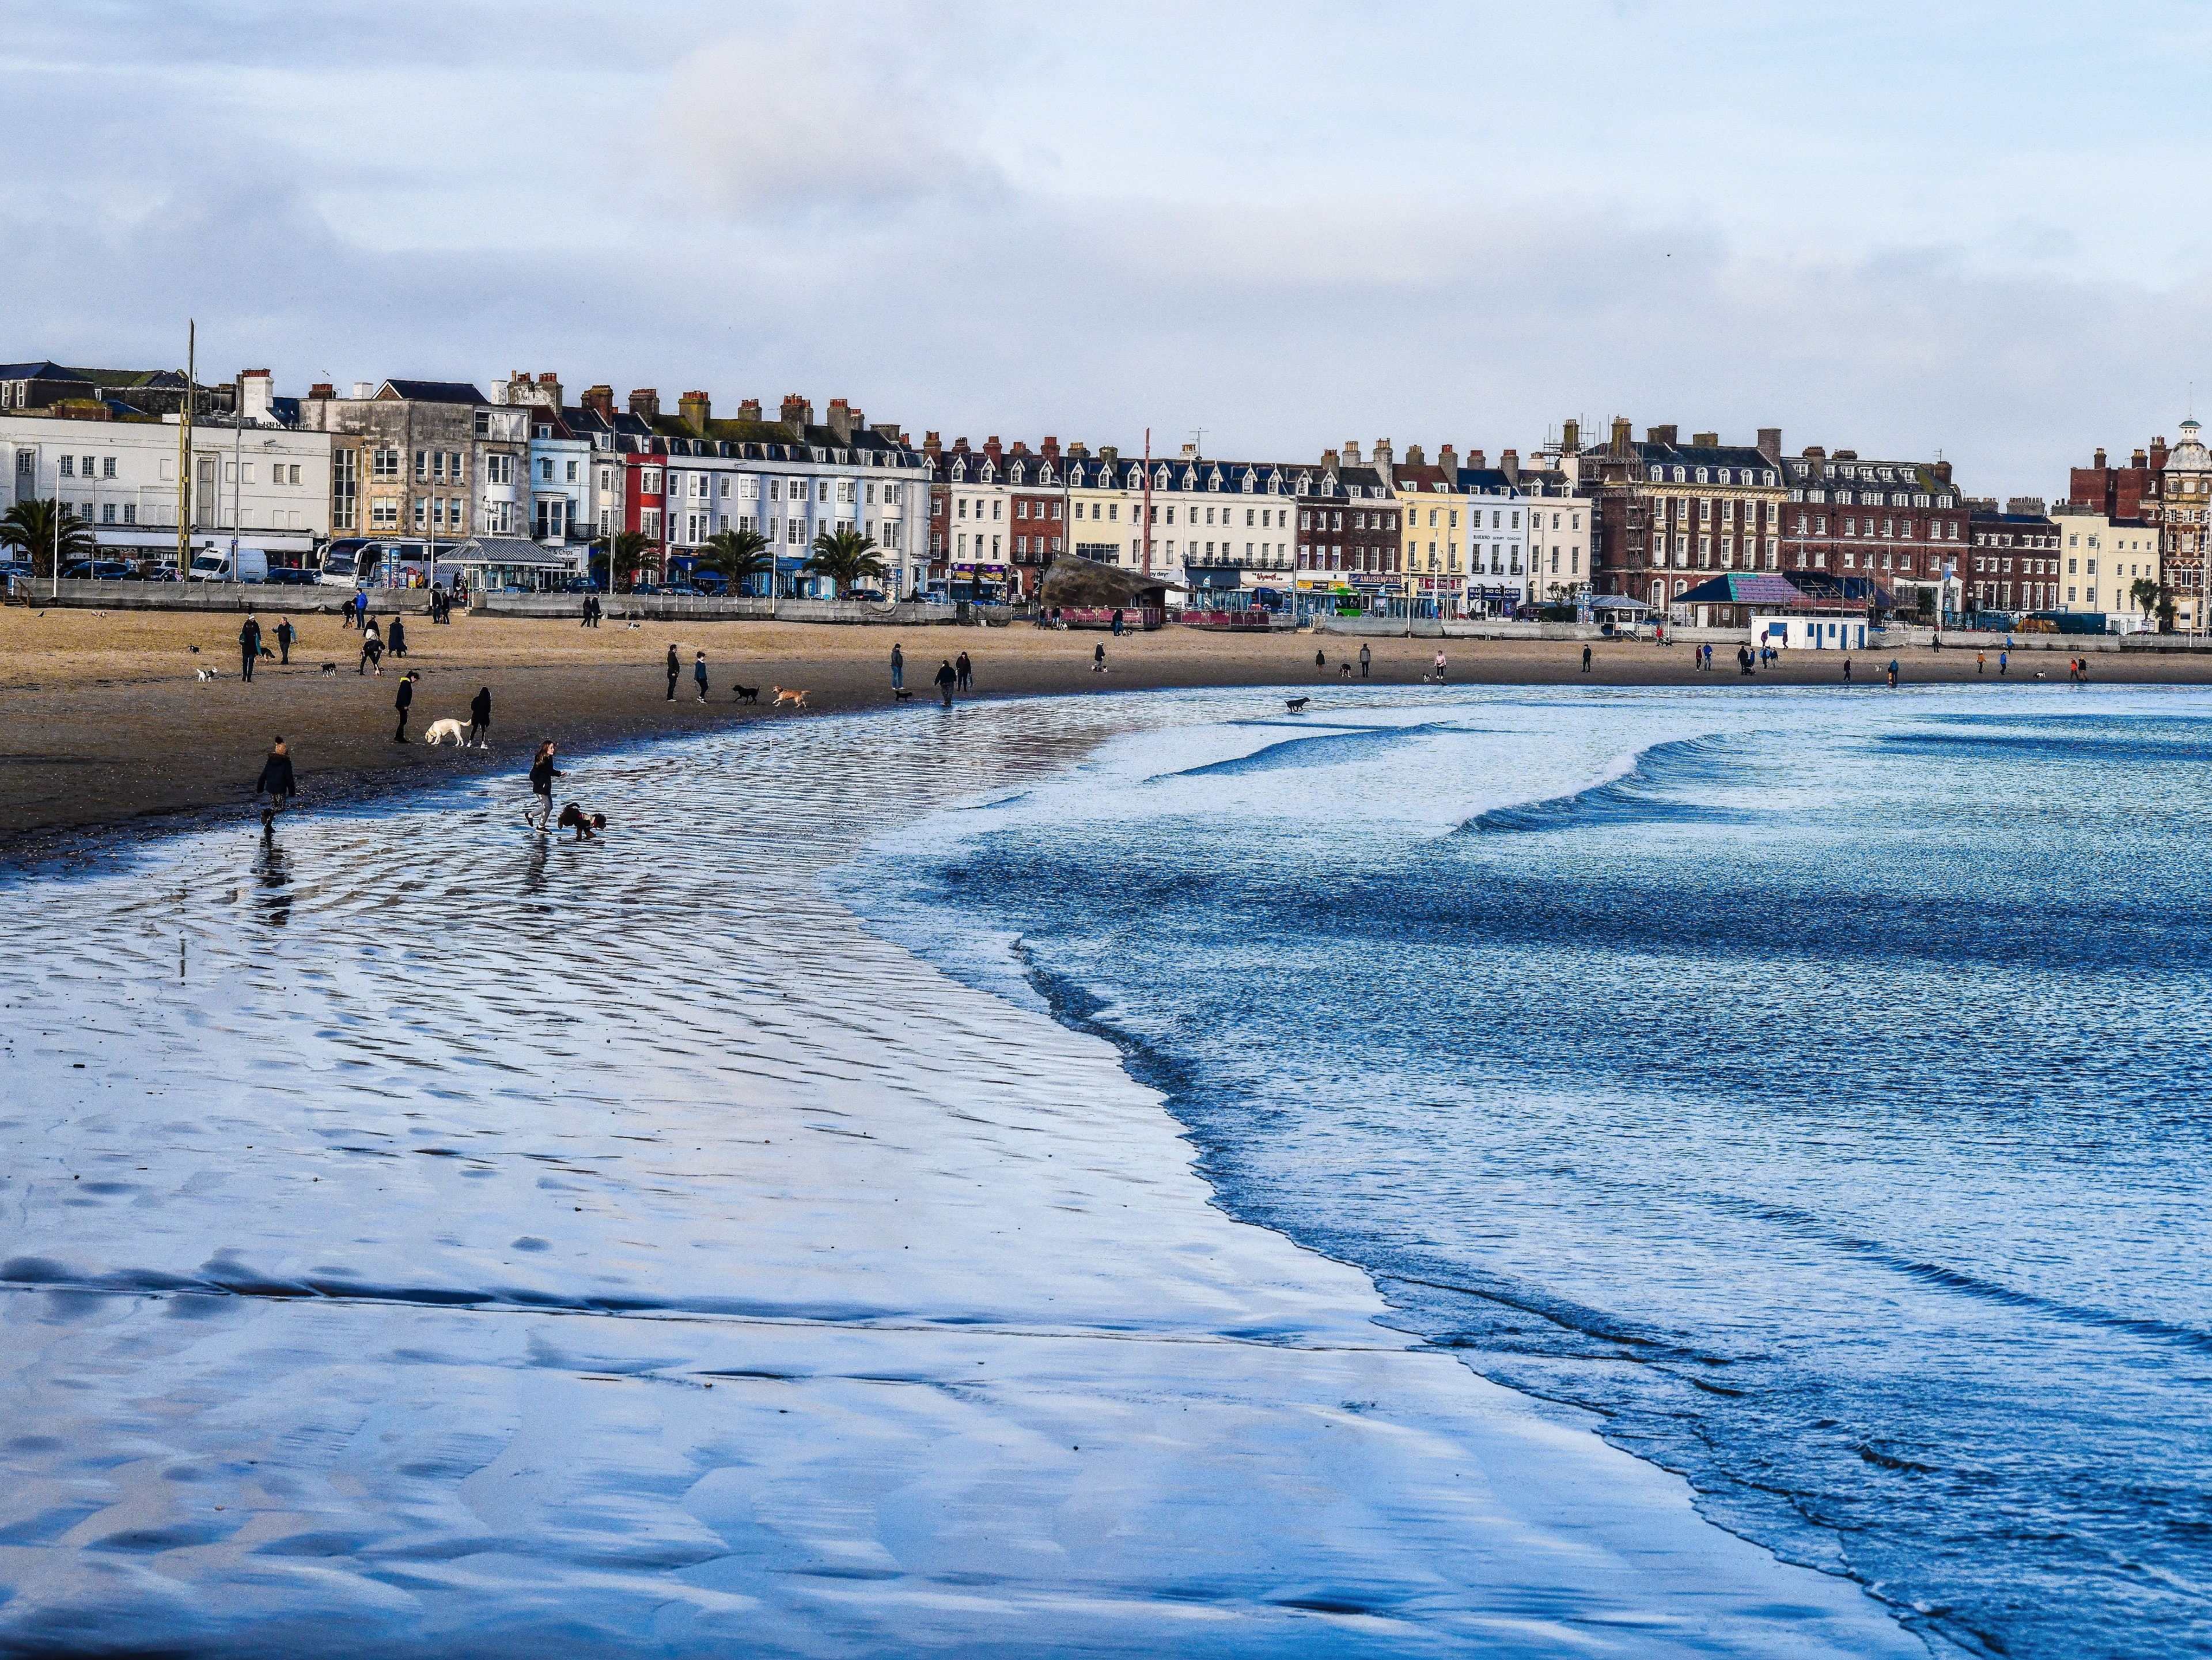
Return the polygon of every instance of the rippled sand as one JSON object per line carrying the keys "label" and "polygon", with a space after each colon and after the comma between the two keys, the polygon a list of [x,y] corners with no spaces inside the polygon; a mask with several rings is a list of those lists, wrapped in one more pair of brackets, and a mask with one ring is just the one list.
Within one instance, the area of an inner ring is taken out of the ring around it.
{"label": "rippled sand", "polygon": [[1694,1516],[1685,1487],[1374,1322],[1382,1305],[1364,1278],[1213,1209],[1175,1127],[1104,1044],[947,979],[855,924],[817,879],[878,830],[1025,776],[1127,725],[1218,712],[1218,694],[1190,697],[976,706],[928,727],[841,718],[683,741],[581,767],[565,790],[615,818],[605,844],[549,843],[521,830],[514,783],[474,782],[413,809],[296,817],[268,848],[249,826],[169,840],[110,873],[7,889],[0,942],[16,973],[0,1017],[6,1064],[0,1647],[249,1653],[1372,1652],[1920,1654],[1856,1587],[1774,1561]]}

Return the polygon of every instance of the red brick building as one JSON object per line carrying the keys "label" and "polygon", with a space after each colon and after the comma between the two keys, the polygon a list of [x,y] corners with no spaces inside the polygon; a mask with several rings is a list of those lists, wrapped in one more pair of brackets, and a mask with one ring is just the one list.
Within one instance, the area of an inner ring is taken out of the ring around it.
{"label": "red brick building", "polygon": [[[1668,608],[1717,571],[1779,571],[1784,496],[1779,429],[1760,429],[1756,447],[1723,446],[1714,433],[1697,434],[1684,446],[1673,425],[1650,427],[1643,443],[1632,441],[1629,421],[1616,418],[1606,447],[1580,452],[1582,489],[1595,496],[1592,556],[1598,593],[1631,598],[1664,615]],[[1734,618],[1707,617],[1692,621],[1733,622]]]}
{"label": "red brick building", "polygon": [[1034,453],[1018,441],[1003,456],[1004,475],[1010,496],[1010,598],[1033,596],[1052,557],[1066,550],[1067,496],[1058,438],[1048,435]]}
{"label": "red brick building", "polygon": [[2183,423],[2181,441],[2170,450],[2162,436],[2153,439],[2148,449],[2136,449],[2127,466],[2108,466],[2105,450],[2097,449],[2091,465],[2070,470],[2069,500],[2116,520],[2135,519],[2158,528],[2163,582],[2172,592],[2176,604],[2175,627],[2188,632],[2212,627],[2212,562],[2207,560],[2208,518],[2212,518],[2212,456],[2201,439],[2199,424],[2193,418]]}
{"label": "red brick building", "polygon": [[1790,495],[1783,514],[1783,573],[1821,572],[1834,576],[1868,577],[1897,600],[1899,609],[1938,618],[1962,600],[1963,558],[1969,545],[1968,508],[1953,483],[1950,463],[1863,459],[1854,449],[1829,452],[1816,445],[1784,463]]}
{"label": "red brick building", "polygon": [[1966,587],[1968,609],[2025,613],[2061,607],[2061,528],[2043,511],[2044,502],[2036,498],[2012,498],[2001,514],[1993,500],[1970,501],[1969,550],[1962,575]]}

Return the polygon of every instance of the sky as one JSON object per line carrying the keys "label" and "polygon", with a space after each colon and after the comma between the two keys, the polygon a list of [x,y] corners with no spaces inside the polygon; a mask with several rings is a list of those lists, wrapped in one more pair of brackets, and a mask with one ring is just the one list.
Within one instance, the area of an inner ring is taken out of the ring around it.
{"label": "sky", "polygon": [[1528,452],[1572,417],[1599,435],[1614,416],[1751,442],[1758,428],[1869,456],[1952,459],[1969,494],[2063,496],[2068,465],[2176,433],[2212,343],[2203,291],[2212,251],[2197,136],[2212,9],[2185,3],[2111,21],[2051,4],[1719,4],[1574,0],[1513,5],[845,3],[149,3],[0,0],[0,55],[12,96],[0,133],[0,357],[115,367],[181,367],[187,319],[198,319],[204,380],[267,366],[283,393],[397,374],[490,382],[516,369],[715,400],[845,398],[913,435],[1181,447],[1229,458],[1305,459],[1347,440]]}

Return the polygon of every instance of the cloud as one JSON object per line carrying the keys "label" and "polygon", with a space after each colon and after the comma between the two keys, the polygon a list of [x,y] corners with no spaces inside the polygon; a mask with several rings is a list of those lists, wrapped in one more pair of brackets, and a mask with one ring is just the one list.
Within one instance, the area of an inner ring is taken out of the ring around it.
{"label": "cloud", "polygon": [[867,7],[830,21],[757,24],[691,52],[672,73],[660,115],[671,160],[726,211],[877,210],[922,198],[988,191],[999,182],[998,170],[975,149],[960,119],[983,64],[946,64],[920,15],[889,5]]}

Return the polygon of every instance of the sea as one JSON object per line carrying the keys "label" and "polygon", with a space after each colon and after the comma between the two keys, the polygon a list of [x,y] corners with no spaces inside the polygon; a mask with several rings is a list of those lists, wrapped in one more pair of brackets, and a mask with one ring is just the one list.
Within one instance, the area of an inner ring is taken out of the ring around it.
{"label": "sea", "polygon": [[1370,1274],[1403,1329],[1691,1483],[1707,1517],[1788,1559],[1858,1578],[1945,1651],[2070,1660],[2212,1652],[2212,1288],[2206,1270],[2212,923],[2205,906],[2212,702],[2203,691],[2036,683],[1952,688],[1325,689],[1300,713],[1269,694],[1156,694],[1171,708],[1041,782],[888,831],[828,880],[873,926],[960,978],[1109,1038],[1185,1127],[1221,1207]]}

